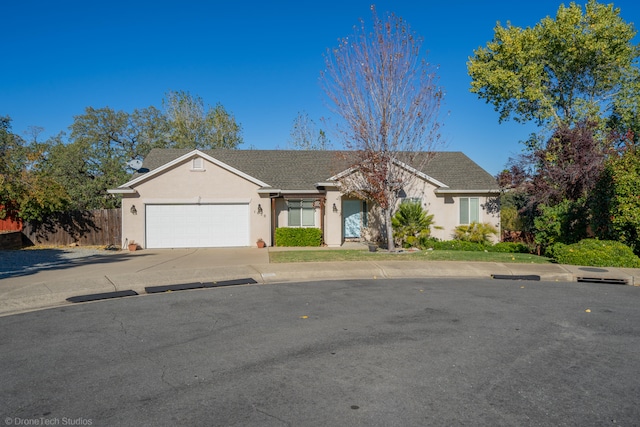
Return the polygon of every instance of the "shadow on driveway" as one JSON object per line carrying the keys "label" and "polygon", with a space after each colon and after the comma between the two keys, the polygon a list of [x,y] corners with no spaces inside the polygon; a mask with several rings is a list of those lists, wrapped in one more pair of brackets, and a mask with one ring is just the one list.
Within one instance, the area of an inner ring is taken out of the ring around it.
{"label": "shadow on driveway", "polygon": [[85,248],[67,249],[51,248],[53,249],[35,249],[11,250],[0,251],[0,279],[32,275],[45,270],[61,270],[91,264],[93,265],[119,262],[129,258],[127,252],[90,249]]}

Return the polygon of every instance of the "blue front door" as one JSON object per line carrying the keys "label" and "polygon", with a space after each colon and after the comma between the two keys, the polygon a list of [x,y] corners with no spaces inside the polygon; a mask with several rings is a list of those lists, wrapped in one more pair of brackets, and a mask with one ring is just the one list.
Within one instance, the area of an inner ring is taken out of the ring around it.
{"label": "blue front door", "polygon": [[361,238],[362,211],[362,202],[359,200],[345,200],[343,203],[343,222],[344,238]]}

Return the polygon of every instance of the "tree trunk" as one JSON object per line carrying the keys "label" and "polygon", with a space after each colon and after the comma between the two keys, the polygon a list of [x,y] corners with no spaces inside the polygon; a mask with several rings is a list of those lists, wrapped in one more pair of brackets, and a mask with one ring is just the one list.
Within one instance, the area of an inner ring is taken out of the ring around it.
{"label": "tree trunk", "polygon": [[391,210],[392,209],[388,208],[384,210],[384,217],[386,228],[387,246],[388,252],[395,252],[395,244],[393,236],[393,231],[391,219]]}

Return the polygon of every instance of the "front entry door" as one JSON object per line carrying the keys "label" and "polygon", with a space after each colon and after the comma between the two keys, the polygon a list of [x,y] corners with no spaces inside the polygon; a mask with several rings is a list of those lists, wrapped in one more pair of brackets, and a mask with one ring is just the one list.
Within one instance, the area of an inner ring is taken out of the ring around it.
{"label": "front entry door", "polygon": [[361,238],[362,211],[362,202],[359,200],[343,200],[343,230],[345,239],[352,238]]}

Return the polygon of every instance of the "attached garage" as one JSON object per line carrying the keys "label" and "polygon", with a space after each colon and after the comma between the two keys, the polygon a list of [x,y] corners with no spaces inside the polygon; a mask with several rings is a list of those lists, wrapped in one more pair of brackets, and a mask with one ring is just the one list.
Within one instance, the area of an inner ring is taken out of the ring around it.
{"label": "attached garage", "polygon": [[249,204],[148,204],[145,209],[146,235],[145,248],[225,247],[243,247],[250,246],[249,231]]}

